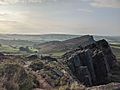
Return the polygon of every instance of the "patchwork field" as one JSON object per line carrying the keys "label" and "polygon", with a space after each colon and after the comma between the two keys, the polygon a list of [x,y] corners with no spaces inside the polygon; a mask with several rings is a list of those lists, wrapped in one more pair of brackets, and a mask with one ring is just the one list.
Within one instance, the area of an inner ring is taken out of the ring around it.
{"label": "patchwork field", "polygon": [[119,61],[120,61],[120,44],[111,44],[111,47],[113,52]]}

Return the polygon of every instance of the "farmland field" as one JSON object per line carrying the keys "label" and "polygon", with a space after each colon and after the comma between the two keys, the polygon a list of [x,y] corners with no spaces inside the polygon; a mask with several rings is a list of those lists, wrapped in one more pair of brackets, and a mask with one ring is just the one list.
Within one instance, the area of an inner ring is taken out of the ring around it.
{"label": "farmland field", "polygon": [[111,44],[111,47],[113,52],[119,61],[120,61],[120,44]]}

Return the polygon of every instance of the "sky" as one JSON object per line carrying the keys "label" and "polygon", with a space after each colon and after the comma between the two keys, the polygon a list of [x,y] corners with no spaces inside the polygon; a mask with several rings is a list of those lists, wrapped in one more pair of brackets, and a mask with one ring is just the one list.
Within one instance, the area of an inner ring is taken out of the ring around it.
{"label": "sky", "polygon": [[74,34],[81,35],[86,34],[99,35],[120,36],[120,0],[0,0],[0,33],[5,34]]}

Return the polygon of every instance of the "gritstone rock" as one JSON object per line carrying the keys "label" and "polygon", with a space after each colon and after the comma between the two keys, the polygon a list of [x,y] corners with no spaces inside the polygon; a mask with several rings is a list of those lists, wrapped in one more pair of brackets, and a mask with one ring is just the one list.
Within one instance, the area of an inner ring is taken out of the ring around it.
{"label": "gritstone rock", "polygon": [[96,41],[96,42],[86,46],[81,49],[81,48],[74,50],[69,52],[64,55],[65,58],[64,59],[68,61],[64,61],[68,64],[68,66],[70,69],[72,73],[79,81],[85,85],[89,86],[96,85],[106,84],[110,82],[109,78],[110,72],[110,71],[114,65],[117,61],[116,58],[112,52],[112,51],[107,41],[103,39],[104,40]]}

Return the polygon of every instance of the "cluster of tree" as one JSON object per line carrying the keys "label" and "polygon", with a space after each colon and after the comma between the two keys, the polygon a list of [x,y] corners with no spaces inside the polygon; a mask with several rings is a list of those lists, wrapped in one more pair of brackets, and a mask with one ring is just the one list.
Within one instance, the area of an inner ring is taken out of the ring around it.
{"label": "cluster of tree", "polygon": [[25,46],[27,47],[19,47],[20,52],[21,51],[25,51],[29,53],[32,51],[30,50],[29,46]]}

